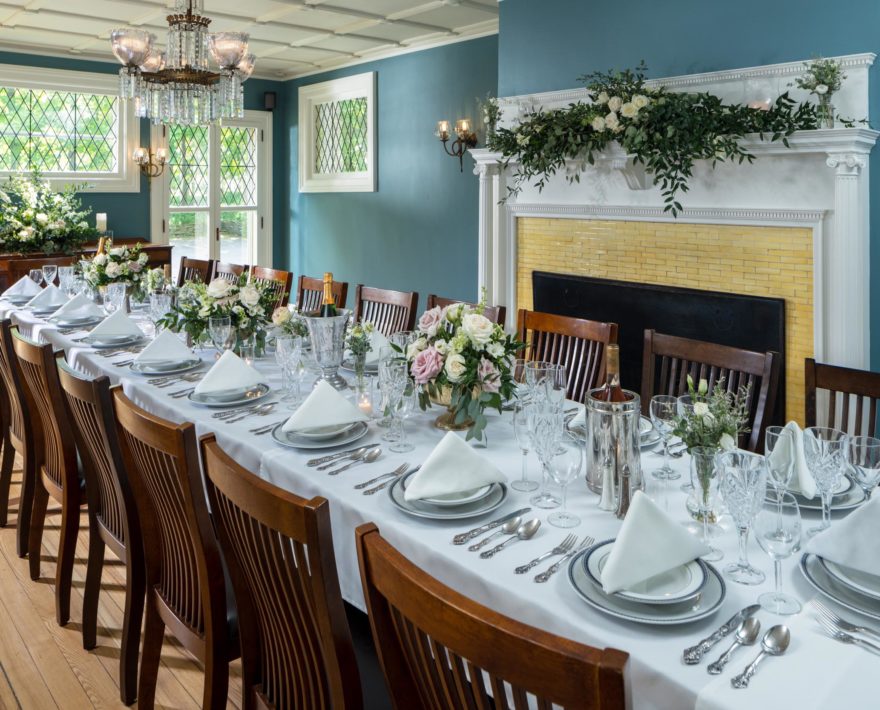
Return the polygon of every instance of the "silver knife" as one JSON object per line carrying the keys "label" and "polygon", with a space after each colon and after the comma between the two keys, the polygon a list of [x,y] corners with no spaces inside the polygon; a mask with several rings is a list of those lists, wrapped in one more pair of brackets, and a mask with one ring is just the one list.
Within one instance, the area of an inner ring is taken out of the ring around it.
{"label": "silver knife", "polygon": [[461,534],[456,535],[453,539],[453,544],[460,545],[464,544],[468,541],[480,535],[501,525],[508,520],[514,517],[519,516],[531,511],[530,507],[520,509],[502,517],[484,525]]}
{"label": "silver knife", "polygon": [[312,467],[346,456],[358,450],[363,447],[359,446],[358,447],[317,458],[312,459],[307,462],[307,466]]}
{"label": "silver knife", "polygon": [[761,608],[760,604],[753,604],[743,609],[734,615],[724,624],[709,636],[701,641],[696,645],[687,649],[683,653],[683,660],[685,664],[691,665],[698,664],[702,659],[703,655],[715,645],[723,638],[731,633],[746,619],[752,616]]}

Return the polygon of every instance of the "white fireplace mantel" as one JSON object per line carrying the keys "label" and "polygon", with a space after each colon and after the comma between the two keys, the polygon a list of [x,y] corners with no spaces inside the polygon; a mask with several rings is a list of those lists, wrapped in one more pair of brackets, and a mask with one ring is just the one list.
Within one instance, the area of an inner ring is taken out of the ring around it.
{"label": "white fireplace mantel", "polygon": [[[621,149],[611,149],[592,165],[573,160],[540,190],[527,184],[514,196],[507,191],[517,166],[513,160],[505,168],[498,153],[479,149],[471,151],[479,178],[479,285],[486,288],[489,302],[507,306],[512,321],[516,318],[517,218],[526,217],[627,220],[810,227],[813,231],[814,265],[814,351],[817,359],[858,368],[869,367],[869,180],[868,157],[880,133],[868,128],[840,128],[797,132],[789,138],[788,143],[763,141],[756,136],[745,137],[742,145],[757,158],[752,164],[718,164],[714,169],[703,161],[696,165],[687,193],[679,196],[685,210],[676,218],[665,212],[662,195],[652,181]],[[661,80],[675,90],[709,90],[734,100],[779,95],[803,67],[801,62]],[[843,115],[868,118],[867,73],[875,55],[842,56],[848,78],[837,103]],[[584,92],[570,91],[501,100],[506,125],[516,122],[523,111],[560,106],[585,97]],[[579,182],[570,182],[565,176],[578,172]]]}

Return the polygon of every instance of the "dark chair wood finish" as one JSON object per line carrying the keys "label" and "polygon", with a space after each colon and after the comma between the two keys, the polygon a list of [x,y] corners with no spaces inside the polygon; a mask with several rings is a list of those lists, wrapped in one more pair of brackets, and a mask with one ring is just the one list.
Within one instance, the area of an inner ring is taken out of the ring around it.
{"label": "dark chair wood finish", "polygon": [[213,264],[211,280],[221,278],[230,281],[237,282],[241,275],[247,271],[247,266],[216,261]]}
{"label": "dark chair wood finish", "polygon": [[153,708],[164,632],[167,626],[182,645],[205,665],[205,678],[202,708],[218,710],[227,706],[229,663],[240,655],[235,631],[237,625],[227,593],[222,559],[208,510],[199,463],[195,426],[191,423],[177,425],[154,416],[136,406],[119,389],[113,395],[123,461],[133,493],[144,540],[147,592],[142,656],[138,687],[138,708]]}
{"label": "dark chair wood finish", "polygon": [[[506,321],[506,307],[502,306],[484,306],[483,315],[494,323],[499,325],[504,326]],[[445,307],[459,303],[463,303],[474,308],[476,304],[445,298],[432,294],[428,296],[426,310],[429,310],[436,307]]]}
{"label": "dark chair wood finish", "polygon": [[394,707],[439,710],[485,708],[509,709],[508,693],[516,710],[536,707],[547,710],[552,706],[584,710],[621,710],[625,709],[627,653],[613,649],[596,649],[559,637],[502,615],[455,592],[411,563],[381,537],[375,524],[364,524],[356,530],[359,564],[373,636]]}
{"label": "dark chair wood finish", "polygon": [[[44,265],[67,266],[73,266],[76,262],[76,258],[70,255],[62,256],[49,256],[34,258],[24,258],[11,261],[8,273],[10,285],[14,283],[24,276],[27,276],[32,269],[41,269]],[[57,275],[54,284],[58,283]]]}
{"label": "dark chair wood finish", "polygon": [[[35,413],[35,407],[29,390],[24,383],[17,356],[14,352],[11,320],[5,319],[0,322],[0,374],[9,403],[8,438],[11,448],[5,447],[5,439],[0,470],[4,472],[9,468],[9,475],[3,475],[3,485],[8,486],[15,451],[22,458],[22,483],[19,497],[16,550],[20,558],[27,555],[34,490],[43,455],[43,436],[41,424]],[[2,499],[8,500],[8,492]]]}
{"label": "dark chair wood finish", "polygon": [[328,500],[319,497],[307,500],[274,486],[241,467],[220,448],[213,434],[201,438],[201,449],[209,501],[235,593],[240,622],[243,676],[243,708],[362,708],[361,687],[352,642],[339,587],[332,538]]}
{"label": "dark chair wood finish", "polygon": [[[323,279],[301,275],[298,280],[297,310],[301,313],[308,313],[317,311],[323,303]],[[337,308],[345,308],[347,300],[348,282],[333,281],[333,294]]]}
{"label": "dark chair wood finish", "polygon": [[69,414],[59,380],[55,354],[51,344],[42,345],[24,338],[17,330],[12,329],[13,347],[18,358],[24,384],[28,389],[42,430],[44,452],[38,469],[39,475],[34,486],[28,545],[30,577],[35,580],[39,578],[43,531],[49,497],[61,503],[61,529],[55,576],[56,618],[59,625],[65,626],[69,620],[72,576],[80,518],[79,509],[84,500],[80,484],[77,448],[69,422]]}
{"label": "dark chair wood finish", "polygon": [[[880,421],[878,417],[878,404],[880,400],[880,373],[818,363],[809,357],[805,362],[805,426],[829,426],[837,428],[853,436],[877,436],[880,431]],[[819,418],[819,405],[816,394],[820,390],[827,392],[827,402],[823,403],[823,416]]]}
{"label": "dark chair wood finish", "polygon": [[387,337],[397,332],[413,330],[417,316],[418,292],[404,292],[358,285],[356,289],[354,317],[356,322],[370,322]]}
{"label": "dark chair wood finish", "polygon": [[567,373],[567,398],[584,403],[587,392],[601,385],[605,378],[605,352],[607,344],[617,344],[617,324],[607,323],[521,309],[518,313],[518,339],[526,344],[524,358],[530,361],[544,361],[564,366]]}
{"label": "dark chair wood finish", "polygon": [[643,367],[641,401],[643,414],[648,415],[651,398],[657,394],[677,396],[687,393],[687,378],[689,374],[695,383],[705,378],[711,391],[722,378],[727,392],[735,393],[741,387],[749,387],[748,404],[750,433],[743,436],[740,445],[752,452],[763,452],[764,429],[772,420],[775,401],[777,397],[780,362],[778,353],[772,351],[761,353],[713,343],[657,333],[653,330],[646,330],[644,335]]}
{"label": "dark chair wood finish", "polygon": [[145,593],[145,575],[142,538],[133,496],[122,461],[109,378],[102,376],[92,380],[73,370],[63,359],[58,359],[59,379],[73,423],[73,430],[79,452],[84,461],[89,520],[89,553],[83,603],[83,646],[90,651],[97,646],[97,614],[106,547],[126,566],[126,585],[119,667],[120,698],[124,704],[130,705],[137,700],[137,673]]}
{"label": "dark chair wood finish", "polygon": [[293,273],[286,271],[273,269],[260,266],[253,266],[251,269],[251,277],[254,282],[262,284],[269,288],[276,296],[275,308],[288,305],[293,283]]}
{"label": "dark chair wood finish", "polygon": [[15,450],[10,439],[11,413],[11,405],[9,393],[4,380],[0,376],[0,527],[6,527],[8,520],[9,497],[11,487]]}
{"label": "dark chair wood finish", "polygon": [[206,284],[210,282],[214,269],[214,260],[204,260],[181,256],[177,277],[177,286],[180,287],[187,281],[201,282]]}

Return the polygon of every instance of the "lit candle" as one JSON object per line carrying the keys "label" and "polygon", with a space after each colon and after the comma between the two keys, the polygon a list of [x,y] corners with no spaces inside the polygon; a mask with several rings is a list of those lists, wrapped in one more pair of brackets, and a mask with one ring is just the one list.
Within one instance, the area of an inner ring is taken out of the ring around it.
{"label": "lit candle", "polygon": [[368,392],[362,392],[358,397],[358,406],[361,411],[367,416],[372,416],[373,410],[370,395]]}
{"label": "lit candle", "polygon": [[107,230],[107,213],[96,213],[96,230],[100,233],[104,234]]}
{"label": "lit candle", "polygon": [[459,119],[456,123],[456,132],[459,137],[461,137],[469,133],[470,133],[470,121],[467,119]]}

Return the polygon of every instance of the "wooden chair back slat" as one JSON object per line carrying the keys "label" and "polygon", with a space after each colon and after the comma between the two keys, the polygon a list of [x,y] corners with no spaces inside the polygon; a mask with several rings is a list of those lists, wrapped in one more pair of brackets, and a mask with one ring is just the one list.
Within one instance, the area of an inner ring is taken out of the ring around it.
{"label": "wooden chair back slat", "polygon": [[276,297],[274,308],[285,306],[288,304],[293,282],[293,273],[286,271],[259,266],[252,266],[250,276],[253,282],[261,284],[267,287]]}
{"label": "wooden chair back slat", "polygon": [[417,316],[418,292],[403,292],[358,285],[356,289],[354,318],[356,322],[370,322],[387,337],[397,332],[413,330]]}
{"label": "wooden chair back slat", "polygon": [[578,402],[585,401],[586,393],[601,384],[605,377],[605,353],[607,345],[617,343],[617,324],[606,323],[520,309],[518,313],[518,339],[526,344],[524,358],[530,361],[545,361],[564,366],[567,374],[567,397]]}
{"label": "wooden chair back slat", "polygon": [[[32,269],[40,269],[45,265],[54,265],[59,267],[76,265],[77,257],[69,255],[63,255],[65,256],[41,257],[26,259],[14,259],[9,261],[9,270],[8,275],[9,285],[17,281],[24,276],[27,276]],[[58,284],[57,274],[54,283]]]}
{"label": "wooden chair back slat", "polygon": [[188,281],[198,282],[206,284],[210,282],[214,268],[214,260],[203,260],[182,256],[180,262],[177,279],[178,288]]}
{"label": "wooden chair back slat", "polygon": [[10,431],[14,442],[25,442],[32,439],[40,444],[42,449],[42,428],[36,418],[31,416],[34,410],[29,391],[25,386],[18,360],[14,350],[12,332],[14,328],[10,319],[4,319],[0,324],[0,370],[9,399],[10,407]]}
{"label": "wooden chair back slat", "polygon": [[547,708],[621,710],[625,707],[627,654],[617,650],[592,648],[520,623],[464,597],[425,573],[386,542],[374,524],[365,524],[356,530],[359,565],[374,639],[394,707],[419,707],[433,710],[509,708],[508,697],[514,698],[514,707],[528,707],[529,702]]}
{"label": "wooden chair back slat", "polygon": [[211,280],[219,278],[229,281],[237,282],[241,275],[245,273],[247,267],[244,265],[214,261],[213,266]]}
{"label": "wooden chair back slat", "polygon": [[[504,326],[506,321],[506,306],[490,306],[486,305],[483,310],[483,315],[494,323],[499,325]],[[436,307],[444,308],[457,303],[463,303],[468,306],[474,307],[478,304],[446,298],[432,294],[428,296],[426,310],[432,309]]]}
{"label": "wooden chair back slat", "polygon": [[779,354],[772,351],[764,353],[658,333],[647,329],[644,334],[643,364],[641,402],[643,413],[648,416],[651,398],[658,394],[678,396],[688,393],[687,378],[691,377],[696,385],[702,379],[707,379],[710,391],[723,379],[725,391],[734,394],[742,387],[748,387],[747,405],[750,432],[743,435],[740,446],[754,452],[762,452],[766,426],[772,422],[774,408],[778,392],[780,361]]}
{"label": "wooden chair back slat", "polygon": [[[317,311],[323,303],[323,279],[300,275],[298,282],[298,292],[296,304],[299,312],[306,314]],[[345,308],[347,300],[348,282],[333,281],[333,294],[337,308]]]}
{"label": "wooden chair back slat", "polygon": [[830,426],[840,429],[853,436],[864,435],[877,437],[880,432],[880,422],[878,418],[878,403],[880,399],[880,373],[818,363],[810,357],[805,362],[805,426]]}

